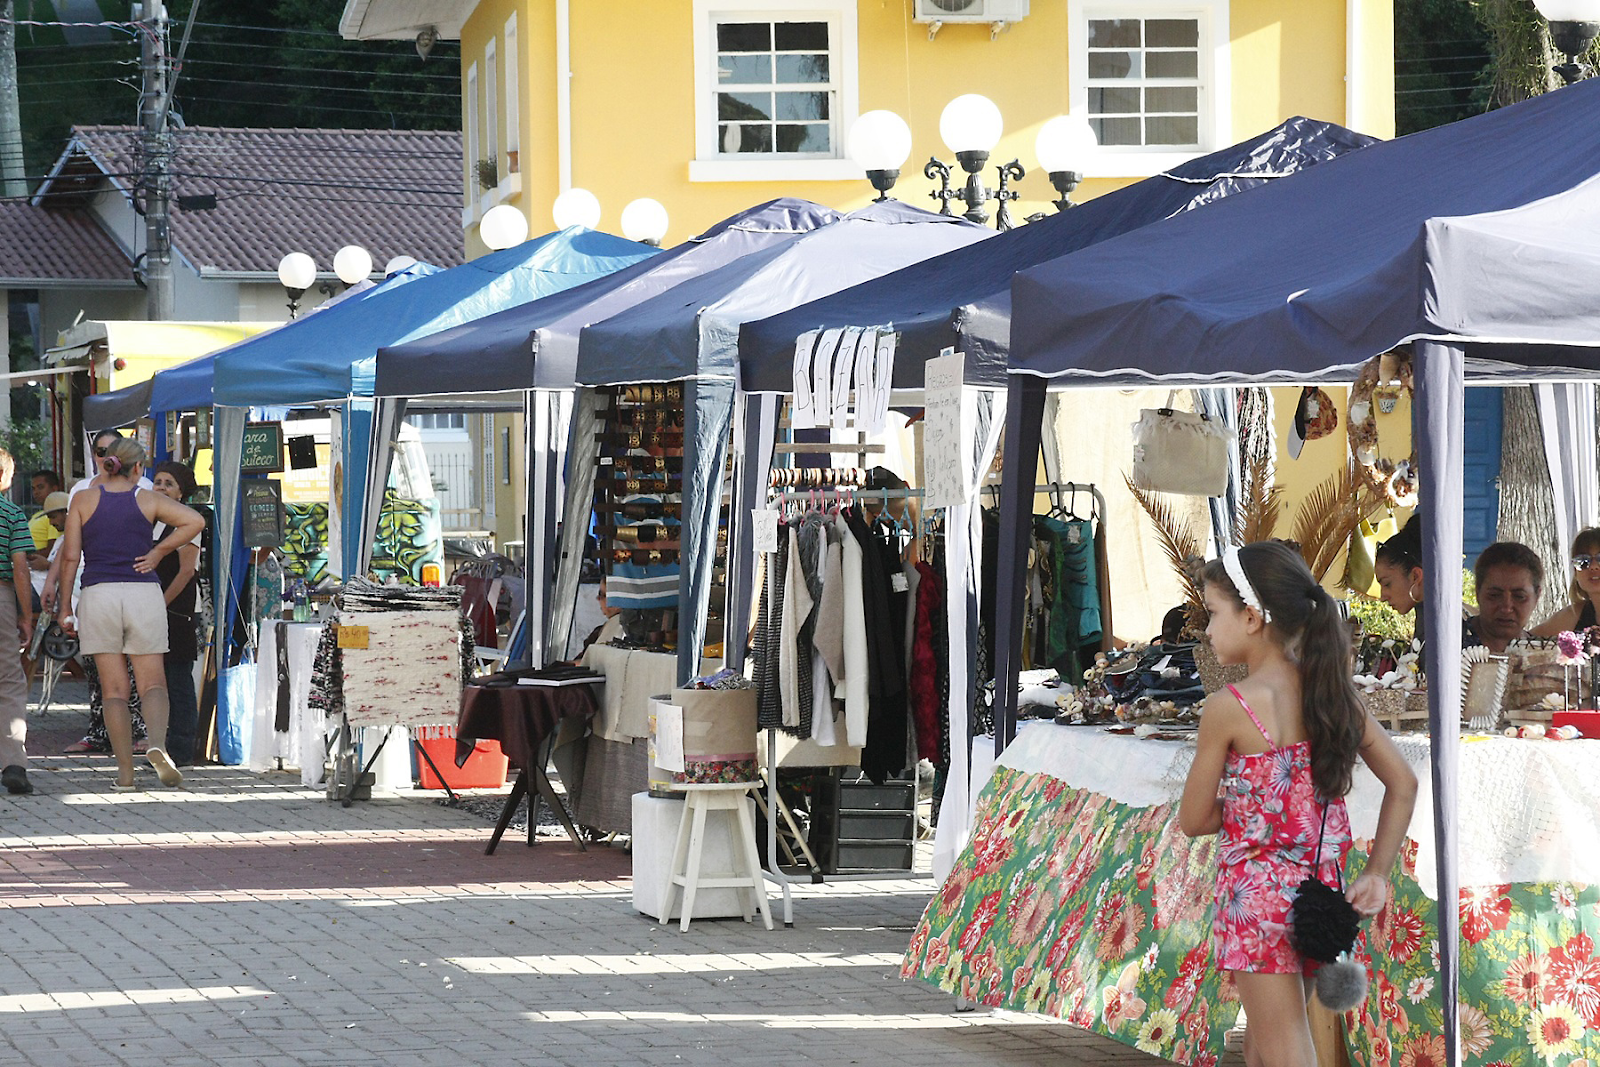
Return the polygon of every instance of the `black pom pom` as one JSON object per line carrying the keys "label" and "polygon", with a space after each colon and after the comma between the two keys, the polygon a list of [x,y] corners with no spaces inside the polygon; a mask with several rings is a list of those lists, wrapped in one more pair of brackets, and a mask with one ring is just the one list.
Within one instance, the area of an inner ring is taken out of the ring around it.
{"label": "black pom pom", "polygon": [[1360,917],[1341,892],[1328,886],[1316,878],[1308,877],[1301,882],[1292,906],[1291,939],[1300,956],[1330,964],[1352,947],[1359,931]]}

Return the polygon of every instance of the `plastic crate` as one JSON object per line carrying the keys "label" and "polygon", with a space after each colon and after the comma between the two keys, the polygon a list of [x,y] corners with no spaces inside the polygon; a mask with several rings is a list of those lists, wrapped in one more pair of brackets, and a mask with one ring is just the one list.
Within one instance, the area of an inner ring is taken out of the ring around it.
{"label": "plastic crate", "polygon": [[[498,788],[504,786],[510,763],[495,740],[480,740],[463,766],[458,769],[455,764],[456,740],[451,738],[418,741],[453,789]],[[445,787],[426,760],[419,760],[419,789],[440,790]]]}

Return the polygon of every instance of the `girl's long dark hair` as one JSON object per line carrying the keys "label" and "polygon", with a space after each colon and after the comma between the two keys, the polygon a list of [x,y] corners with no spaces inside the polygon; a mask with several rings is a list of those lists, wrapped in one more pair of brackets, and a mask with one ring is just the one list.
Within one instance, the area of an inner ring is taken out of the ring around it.
{"label": "girl's long dark hair", "polygon": [[[1365,729],[1366,711],[1353,681],[1352,641],[1334,599],[1315,581],[1299,552],[1283,542],[1269,541],[1245,545],[1238,553],[1245,575],[1271,618],[1268,631],[1298,666],[1301,680],[1302,721],[1310,744],[1313,782],[1324,798],[1343,797],[1351,788],[1352,770]],[[1212,560],[1205,567],[1203,581],[1229,593],[1243,603],[1221,560]]]}

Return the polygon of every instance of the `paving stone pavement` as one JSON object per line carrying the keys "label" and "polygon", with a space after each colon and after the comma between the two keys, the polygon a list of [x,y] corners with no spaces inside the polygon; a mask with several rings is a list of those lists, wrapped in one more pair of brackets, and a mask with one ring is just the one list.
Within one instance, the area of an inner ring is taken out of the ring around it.
{"label": "paving stone pavement", "polygon": [[83,690],[67,684],[70,706],[29,722],[34,796],[0,798],[0,1064],[34,1067],[239,1067],[553,1064],[574,1067],[794,1063],[900,1065],[1145,1065],[1161,1061],[1065,1024],[1007,1013],[954,1012],[953,999],[898,977],[898,958],[934,885],[926,880],[839,883],[797,891],[794,928],[769,931],[737,921],[696,922],[687,933],[662,928],[630,907],[629,857],[621,848],[597,846],[582,854],[564,839],[547,838],[531,849],[509,835],[492,858],[482,854],[491,827],[420,792],[384,795],[346,810],[299,786],[297,777],[214,767],[189,772],[182,790],[162,790],[147,771],[143,793],[114,794],[111,758],[58,755],[84,728]]}

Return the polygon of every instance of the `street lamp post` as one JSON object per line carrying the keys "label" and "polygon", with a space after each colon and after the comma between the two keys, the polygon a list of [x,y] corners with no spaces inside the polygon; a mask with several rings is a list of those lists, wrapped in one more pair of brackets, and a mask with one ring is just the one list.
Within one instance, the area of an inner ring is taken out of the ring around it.
{"label": "street lamp post", "polygon": [[882,202],[890,199],[888,194],[897,182],[901,168],[911,153],[912,139],[910,128],[898,114],[887,110],[873,110],[862,114],[852,125],[847,137],[846,154],[853,162],[862,167],[870,184],[880,194],[873,202]]}
{"label": "street lamp post", "polygon": [[277,269],[278,277],[288,296],[288,307],[291,320],[296,317],[300,300],[304,293],[316,282],[316,266],[314,260],[307,254],[296,251],[284,255],[280,261]]}
{"label": "street lamp post", "polygon": [[1059,212],[1075,206],[1069,196],[1081,181],[1083,175],[1080,169],[1083,157],[1093,152],[1098,145],[1097,137],[1088,121],[1078,116],[1062,115],[1051,119],[1042,126],[1036,138],[1035,151],[1041,168],[1045,170],[1053,187],[1061,196],[1054,203]]}
{"label": "street lamp post", "polygon": [[1567,58],[1567,62],[1555,65],[1554,69],[1562,78],[1564,84],[1569,84],[1593,74],[1578,61],[1578,56],[1587,51],[1600,32],[1600,0],[1534,0],[1535,6],[1548,23],[1552,45]]}
{"label": "street lamp post", "polygon": [[952,214],[950,203],[957,198],[966,204],[964,218],[981,225],[989,220],[984,205],[991,199],[997,201],[996,225],[1001,231],[1013,228],[1008,205],[1020,195],[1009,183],[1022,179],[1025,172],[1016,159],[998,167],[999,188],[991,190],[982,183],[981,172],[1003,133],[1003,120],[997,105],[979,94],[966,94],[953,99],[945,108],[940,117],[940,134],[946,146],[955,156],[966,177],[963,188],[951,189],[952,167],[936,157],[930,159],[924,170],[925,177],[940,179],[941,188],[929,195],[941,203],[941,214]]}

